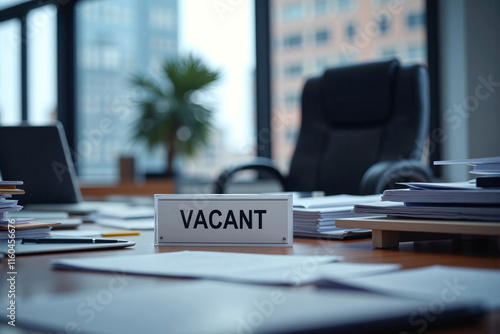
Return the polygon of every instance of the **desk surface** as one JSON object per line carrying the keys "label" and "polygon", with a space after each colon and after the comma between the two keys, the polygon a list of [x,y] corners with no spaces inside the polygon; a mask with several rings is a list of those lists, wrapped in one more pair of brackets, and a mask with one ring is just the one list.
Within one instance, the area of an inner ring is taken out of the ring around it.
{"label": "desk surface", "polygon": [[[55,258],[71,258],[105,256],[123,256],[185,250],[229,251],[233,252],[278,254],[311,255],[317,254],[326,255],[339,255],[344,257],[346,262],[367,263],[400,263],[404,269],[414,268],[438,264],[451,266],[500,269],[500,253],[497,242],[480,240],[410,242],[401,243],[399,249],[373,249],[370,239],[365,239],[346,241],[332,241],[311,239],[295,238],[293,247],[282,248],[248,247],[155,247],[153,243],[153,231],[142,231],[141,235],[127,237],[128,240],[137,242],[136,246],[128,249],[22,256],[17,257],[16,298],[40,295],[50,295],[65,292],[87,289],[98,289],[108,285],[110,274],[104,273],[81,272],[65,270],[51,270],[50,261]],[[500,312],[496,312],[489,315],[479,324],[475,324],[462,327],[427,330],[431,333],[500,333]],[[175,279],[140,276],[133,276],[129,284],[138,286],[146,284],[168,284]],[[0,264],[1,272],[7,273],[7,261],[3,258]],[[84,224],[83,228],[97,229],[94,225]]]}

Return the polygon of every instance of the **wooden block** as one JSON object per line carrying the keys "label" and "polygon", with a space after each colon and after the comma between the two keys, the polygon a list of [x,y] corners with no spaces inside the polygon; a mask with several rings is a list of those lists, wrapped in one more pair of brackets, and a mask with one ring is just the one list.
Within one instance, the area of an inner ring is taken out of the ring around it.
{"label": "wooden block", "polygon": [[427,219],[394,218],[382,217],[371,217],[369,218],[345,218],[336,220],[336,227],[349,228],[375,229],[389,231],[425,232],[432,233],[472,234],[473,235],[489,235],[500,236],[500,222],[478,221],[441,220]]}
{"label": "wooden block", "polygon": [[376,248],[395,248],[399,247],[399,232],[397,231],[392,231],[378,230],[374,229],[373,231],[372,229],[372,246]]}

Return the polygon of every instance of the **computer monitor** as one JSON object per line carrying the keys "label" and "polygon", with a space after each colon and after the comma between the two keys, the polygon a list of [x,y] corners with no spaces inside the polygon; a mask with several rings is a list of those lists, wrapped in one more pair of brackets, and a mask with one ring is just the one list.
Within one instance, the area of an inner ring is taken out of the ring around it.
{"label": "computer monitor", "polygon": [[69,148],[63,127],[59,122],[51,125],[38,126],[30,125],[8,126],[0,126],[0,171],[3,180],[24,181],[24,185],[17,187],[25,190],[25,194],[16,197],[21,205],[30,204],[61,203],[76,203],[82,200],[81,194]]}

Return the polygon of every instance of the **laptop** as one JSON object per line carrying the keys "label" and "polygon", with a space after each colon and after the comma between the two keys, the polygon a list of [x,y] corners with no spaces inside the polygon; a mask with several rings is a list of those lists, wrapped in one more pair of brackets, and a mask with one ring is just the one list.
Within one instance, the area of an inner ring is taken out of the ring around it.
{"label": "laptop", "polygon": [[106,202],[83,202],[82,197],[68,143],[62,125],[58,122],[54,124],[37,126],[24,124],[17,126],[0,126],[0,173],[3,180],[15,180],[24,181],[23,185],[19,187],[25,190],[25,194],[15,197],[27,210],[46,211],[63,211],[73,214],[87,214],[93,212],[106,205]]}

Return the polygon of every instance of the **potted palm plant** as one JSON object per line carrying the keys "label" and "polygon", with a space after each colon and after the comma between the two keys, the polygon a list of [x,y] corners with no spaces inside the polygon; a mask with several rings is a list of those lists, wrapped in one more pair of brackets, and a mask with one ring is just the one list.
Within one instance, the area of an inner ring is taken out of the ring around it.
{"label": "potted palm plant", "polygon": [[151,150],[161,144],[165,146],[167,154],[165,177],[175,176],[174,161],[177,155],[191,157],[202,147],[207,144],[213,121],[213,110],[209,107],[198,102],[193,97],[194,93],[204,91],[220,77],[219,72],[211,69],[199,58],[193,55],[189,55],[182,57],[165,59],[161,65],[161,69],[158,79],[141,75],[133,75],[132,84],[137,88],[143,91],[142,97],[136,101],[139,111],[139,115],[136,121],[133,135],[135,139],[144,141]]}

